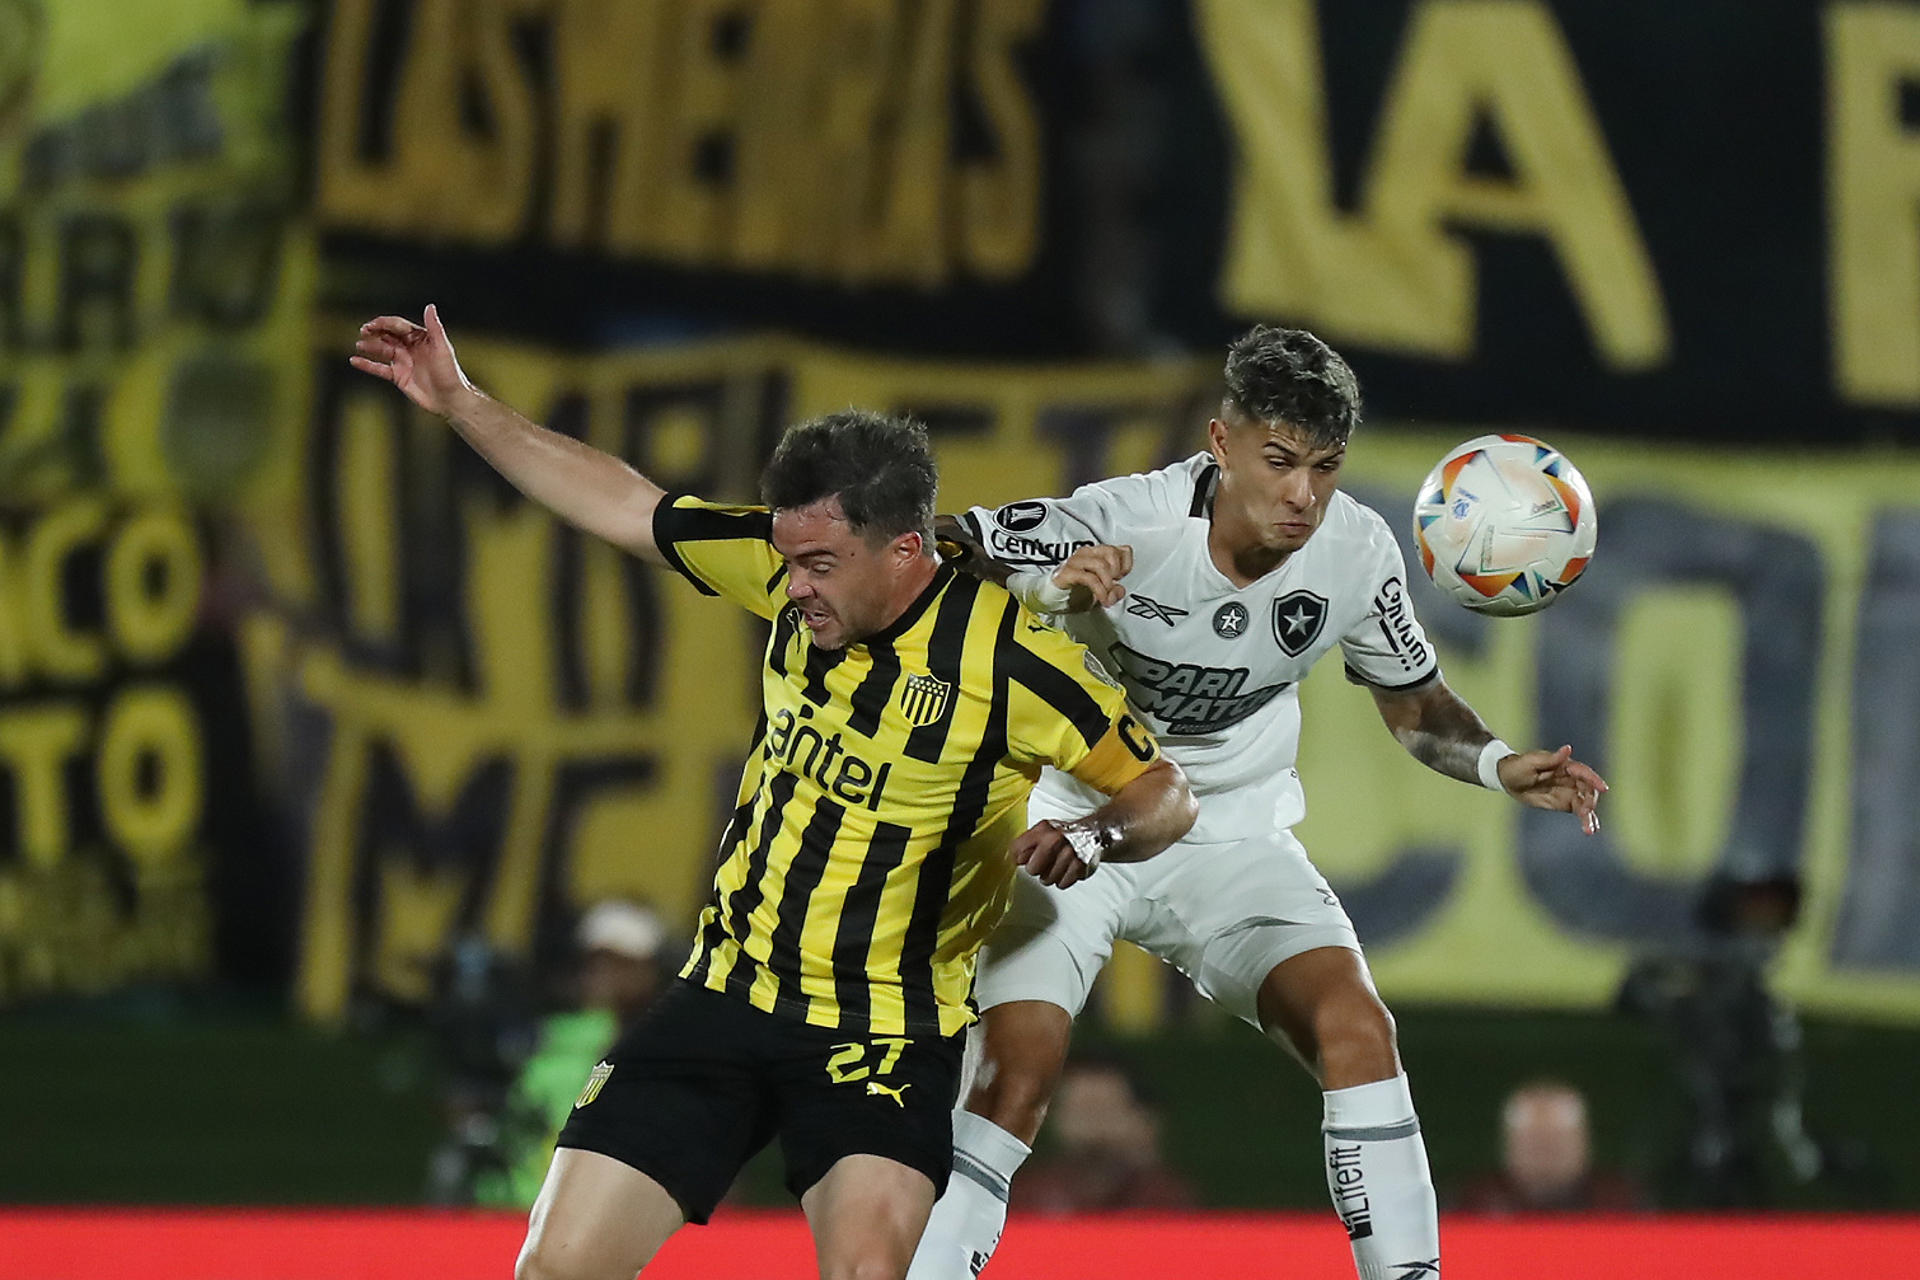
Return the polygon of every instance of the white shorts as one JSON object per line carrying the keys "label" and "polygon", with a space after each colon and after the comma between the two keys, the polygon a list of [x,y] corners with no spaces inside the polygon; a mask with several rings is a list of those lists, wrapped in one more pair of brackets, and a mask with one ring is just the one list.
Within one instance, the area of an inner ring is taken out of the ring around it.
{"label": "white shorts", "polygon": [[[1361,949],[1354,928],[1335,895],[1289,831],[1277,829],[1268,834],[1230,842],[1177,844],[1141,864],[1103,863],[1090,878],[1064,890],[1048,887],[1024,874],[1017,876],[1008,912],[983,949],[975,996],[981,1010],[1019,1000],[1044,1000],[1078,1016],[1116,938],[1129,941],[1182,971],[1203,995],[1258,1029],[1257,992],[1276,964],[1309,950],[1329,946]],[[1030,817],[1063,819],[1079,815],[1057,812],[1035,796]]]}

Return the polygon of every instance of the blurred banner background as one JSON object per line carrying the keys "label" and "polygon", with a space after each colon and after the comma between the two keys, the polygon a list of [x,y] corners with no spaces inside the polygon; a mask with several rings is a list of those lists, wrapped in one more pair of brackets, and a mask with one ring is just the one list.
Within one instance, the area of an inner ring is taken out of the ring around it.
{"label": "blurred banner background", "polygon": [[[1452,443],[1492,428],[1546,435],[1585,470],[1601,509],[1601,547],[1582,587],[1533,621],[1487,622],[1412,584],[1450,680],[1511,741],[1571,742],[1611,780],[1603,838],[1434,777],[1403,758],[1360,692],[1325,674],[1306,687],[1307,844],[1353,914],[1402,1029],[1442,1183],[1494,1163],[1500,1095],[1532,1075],[1567,1077],[1589,1094],[1598,1149],[1668,1204],[1920,1207],[1920,1135],[1903,1066],[1920,1045],[1920,5],[1395,0],[1341,7],[1302,0],[275,0],[0,0],[0,1132],[0,1195],[10,1200],[409,1201],[427,1195],[451,1082],[512,1075],[531,1019],[558,999],[581,911],[606,897],[646,899],[679,931],[700,906],[754,705],[756,625],[561,527],[345,356],[361,319],[438,302],[475,382],[548,424],[622,455],[669,487],[745,501],[782,425],[848,403],[919,414],[937,439],[946,509],[1052,493],[1199,449],[1226,339],[1255,319],[1310,326],[1351,358],[1371,406],[1343,483],[1403,527],[1419,477]],[[1119,1046],[1159,1088],[1168,1148],[1210,1204],[1319,1206],[1312,1086],[1143,954],[1122,953],[1102,983],[1087,1037]]]}

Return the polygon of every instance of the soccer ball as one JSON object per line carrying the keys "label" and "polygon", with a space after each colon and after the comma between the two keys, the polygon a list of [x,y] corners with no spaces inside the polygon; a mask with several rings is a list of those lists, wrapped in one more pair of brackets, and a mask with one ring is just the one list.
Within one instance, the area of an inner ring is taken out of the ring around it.
{"label": "soccer ball", "polygon": [[1541,441],[1517,433],[1481,436],[1453,448],[1423,481],[1414,509],[1414,537],[1424,569],[1442,593],[1463,606],[1485,614],[1506,617],[1530,614],[1547,606],[1585,571],[1596,544],[1598,516],[1586,481],[1565,456]]}

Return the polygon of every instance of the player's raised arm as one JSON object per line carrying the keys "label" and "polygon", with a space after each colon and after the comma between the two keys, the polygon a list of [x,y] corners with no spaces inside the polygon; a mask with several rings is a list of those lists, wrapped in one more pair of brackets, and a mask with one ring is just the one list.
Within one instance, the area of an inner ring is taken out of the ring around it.
{"label": "player's raised arm", "polygon": [[1076,549],[1055,567],[1039,566],[1022,567],[996,558],[975,536],[971,526],[956,516],[936,516],[935,540],[959,550],[955,562],[964,572],[1003,586],[1033,612],[1045,616],[1085,612],[1114,605],[1127,594],[1121,580],[1132,570],[1133,552],[1130,545],[1090,545]]}
{"label": "player's raised arm", "polygon": [[563,434],[542,427],[477,389],[461,370],[452,345],[433,305],[427,306],[422,325],[397,316],[383,316],[362,325],[352,366],[395,385],[416,405],[447,420],[472,447],[521,492],[575,526],[654,563],[667,563],[655,543],[652,518],[664,491],[621,460]]}
{"label": "player's raised arm", "polygon": [[1471,707],[1437,675],[1416,689],[1400,691],[1372,688],[1375,704],[1389,729],[1411,755],[1434,770],[1459,780],[1502,790],[1530,807],[1574,813],[1589,836],[1599,830],[1597,800],[1609,787],[1591,767],[1573,758],[1570,744],[1553,751],[1515,752],[1492,734]]}

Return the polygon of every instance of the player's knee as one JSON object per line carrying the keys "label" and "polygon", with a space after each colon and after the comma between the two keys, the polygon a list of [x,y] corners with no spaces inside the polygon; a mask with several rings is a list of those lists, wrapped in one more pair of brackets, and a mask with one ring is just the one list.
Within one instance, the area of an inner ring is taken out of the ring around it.
{"label": "player's knee", "polygon": [[521,1251],[516,1261],[513,1280],[564,1280],[549,1265],[545,1252],[534,1240],[529,1240]]}
{"label": "player's knee", "polygon": [[911,1261],[912,1251],[909,1247],[900,1258],[884,1251],[868,1253],[858,1257],[838,1259],[823,1259],[821,1265],[821,1280],[902,1280]]}
{"label": "player's knee", "polygon": [[1052,1078],[1049,1073],[1009,1062],[990,1073],[985,1072],[968,1097],[966,1109],[1031,1145],[1044,1120],[1051,1094]]}
{"label": "player's knee", "polygon": [[584,1250],[564,1250],[551,1247],[539,1233],[528,1239],[516,1262],[513,1280],[608,1280],[606,1276],[593,1274],[592,1270],[582,1265]]}
{"label": "player's knee", "polygon": [[1370,992],[1362,991],[1321,1002],[1312,1021],[1321,1061],[1331,1074],[1338,1067],[1342,1075],[1358,1071],[1383,1079],[1397,1072],[1397,1031],[1393,1017],[1381,1001]]}

